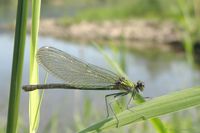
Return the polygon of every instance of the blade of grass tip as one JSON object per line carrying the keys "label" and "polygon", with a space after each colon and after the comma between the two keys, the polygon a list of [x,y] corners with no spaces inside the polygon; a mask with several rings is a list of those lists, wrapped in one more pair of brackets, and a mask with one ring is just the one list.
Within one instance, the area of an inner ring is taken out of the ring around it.
{"label": "blade of grass tip", "polygon": [[[116,61],[119,66],[121,70],[121,71],[125,72],[125,56],[126,52],[125,49],[125,45],[122,44],[124,43],[120,42],[119,46],[115,46],[117,45],[113,42],[111,42],[110,44],[109,42],[109,47],[112,51],[113,55],[114,53],[114,57],[115,63]],[[119,59],[118,56],[117,55],[119,55]]]}
{"label": "blade of grass tip", "polygon": [[[110,58],[108,54],[104,52],[102,48],[97,45],[97,44],[93,42],[94,46],[98,48],[99,51],[103,54],[106,59],[107,59],[108,63],[113,63],[111,64],[114,69],[118,71],[119,74],[127,78],[128,80],[128,77],[119,66],[119,65]],[[158,133],[166,133],[165,126],[159,118],[155,118],[151,119],[151,122],[154,127]],[[145,103],[145,99],[140,95],[137,95],[135,101],[139,104],[143,103],[144,101]]]}
{"label": "blade of grass tip", "polygon": [[[31,35],[31,39],[30,56],[30,84],[37,84],[38,82],[38,67],[35,56],[36,56],[37,50],[38,33],[39,29],[40,11],[41,0],[33,0],[32,3],[32,22]],[[36,91],[30,92],[29,105],[29,114],[30,126],[30,133],[35,133],[37,130],[39,123],[39,119],[40,115],[39,114],[39,109],[38,111],[40,104],[39,92],[37,89]]]}
{"label": "blade of grass tip", "polygon": [[17,14],[16,23],[15,33],[14,46],[13,58],[12,67],[12,71],[10,87],[9,102],[8,112],[7,119],[7,125],[6,132],[9,133],[16,133],[17,131],[18,119],[18,115],[20,99],[21,90],[22,74],[23,68],[24,52],[26,36],[27,17],[28,15],[28,0],[18,0]]}
{"label": "blade of grass tip", "polygon": [[[135,124],[139,122],[161,116],[167,114],[182,110],[200,105],[200,87],[195,87],[197,88],[192,88],[186,89],[169,94],[158,97],[141,104],[117,114],[117,117],[119,121],[119,127],[121,127],[130,124],[130,123]],[[99,132],[116,127],[116,123],[117,123],[116,119],[114,117],[110,117],[106,119],[94,124],[91,126],[79,132],[80,133],[95,133]],[[169,129],[165,128],[164,132],[168,132]]]}
{"label": "blade of grass tip", "polygon": [[112,60],[106,52],[104,52],[104,51],[100,46],[95,43],[92,44],[103,54],[103,55],[108,63],[111,64],[112,68],[116,70],[118,74],[119,74],[124,77],[127,78],[127,76],[122,70],[116,62]]}
{"label": "blade of grass tip", "polygon": [[[39,100],[39,104],[38,105],[36,114],[35,119],[33,126],[34,127],[36,127],[37,122],[36,124],[37,121],[36,120],[40,110],[43,98],[44,94],[44,88],[41,93],[40,99]],[[44,83],[46,83],[48,78],[48,73],[46,73],[44,81]]]}

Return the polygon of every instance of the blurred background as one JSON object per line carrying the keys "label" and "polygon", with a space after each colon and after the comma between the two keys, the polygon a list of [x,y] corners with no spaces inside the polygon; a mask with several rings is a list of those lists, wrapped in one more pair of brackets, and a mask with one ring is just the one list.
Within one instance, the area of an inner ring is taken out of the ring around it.
{"label": "blurred background", "polygon": [[[46,46],[52,46],[62,50],[71,54],[90,63],[115,71],[99,50],[92,45],[94,42],[103,48],[106,53],[116,62],[118,63],[128,76],[131,81],[135,82],[140,79],[145,82],[145,89],[142,95],[152,98],[170,93],[179,90],[192,87],[199,85],[200,77],[199,57],[200,53],[199,22],[200,22],[200,0],[170,0],[166,1],[154,0],[55,0],[43,0],[41,7],[41,16],[39,42],[39,47]],[[95,122],[103,119],[106,115],[104,96],[114,92],[106,91],[101,91],[57,90],[46,90],[42,104],[39,133],[52,132],[62,132],[73,133]],[[0,0],[0,39],[1,43],[0,54],[0,60],[1,64],[0,71],[0,131],[4,131],[6,124],[8,105],[9,90],[10,86],[14,35],[14,27],[16,16],[17,1],[11,0]],[[172,132],[181,133],[198,133],[200,121],[200,109],[197,107],[186,111],[182,111],[161,117],[164,122],[171,127]],[[20,110],[19,128],[21,132],[28,132],[28,93],[22,91]],[[114,129],[109,132],[121,132],[125,133],[144,132],[152,133],[155,131],[147,121],[140,124],[127,126],[119,129]],[[26,44],[23,79],[23,85],[28,84],[29,72],[30,25],[31,19],[28,22],[28,36]],[[40,83],[44,82],[45,71],[40,67]],[[59,80],[50,75],[47,82],[59,82]],[[31,8],[29,15],[31,17]]]}

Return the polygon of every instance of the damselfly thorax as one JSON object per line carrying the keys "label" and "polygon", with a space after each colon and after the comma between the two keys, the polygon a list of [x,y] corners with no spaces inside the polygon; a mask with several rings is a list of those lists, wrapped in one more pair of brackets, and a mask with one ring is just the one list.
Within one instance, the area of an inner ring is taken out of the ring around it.
{"label": "damselfly thorax", "polygon": [[130,93],[134,91],[135,93],[135,90],[138,94],[140,91],[143,91],[145,86],[144,87],[144,82],[139,80],[136,84],[134,84],[123,77],[120,77],[122,78],[118,78],[120,79],[116,82],[114,87],[120,89],[118,90],[126,91]]}

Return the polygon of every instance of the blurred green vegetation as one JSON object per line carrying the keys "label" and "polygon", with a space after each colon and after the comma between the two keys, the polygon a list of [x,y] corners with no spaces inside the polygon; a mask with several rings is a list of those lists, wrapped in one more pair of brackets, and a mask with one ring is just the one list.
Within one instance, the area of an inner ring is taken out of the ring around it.
{"label": "blurred green vegetation", "polygon": [[[181,15],[179,1],[177,0],[159,1],[161,0],[133,0],[135,1],[129,0],[122,0],[124,1],[116,0],[102,0],[104,1],[98,0],[94,1],[88,1],[89,4],[91,2],[90,7],[83,8],[83,10],[79,12],[74,16],[72,16],[73,18],[74,19],[78,21],[83,20],[95,21],[98,20],[119,19],[140,18],[145,18],[162,19],[160,20],[167,19],[182,19]],[[193,14],[193,3],[188,1],[187,6],[190,10],[190,14]],[[78,0],[83,3],[87,0]],[[183,0],[182,3],[183,3],[187,1]]]}

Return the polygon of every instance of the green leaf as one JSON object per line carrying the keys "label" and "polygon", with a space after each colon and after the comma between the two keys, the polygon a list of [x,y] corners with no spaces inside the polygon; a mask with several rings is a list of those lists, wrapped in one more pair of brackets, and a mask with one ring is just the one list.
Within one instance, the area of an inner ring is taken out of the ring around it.
{"label": "green leaf", "polygon": [[12,71],[10,89],[9,104],[7,120],[7,127],[6,132],[9,133],[15,133],[17,132],[18,118],[19,107],[21,90],[22,74],[23,68],[24,52],[26,36],[27,14],[28,16],[28,1],[26,0],[18,0],[17,14],[16,23],[15,34],[14,45],[14,49],[12,67]]}
{"label": "green leaf", "polygon": [[[119,121],[119,127],[124,126],[131,123],[134,124],[145,120],[150,119],[174,112],[178,111],[192,107],[199,105],[200,105],[200,88],[196,86],[196,88],[185,89],[180,91],[175,92],[170,94],[158,97],[141,104],[129,109],[117,114],[117,117]],[[98,132],[112,128],[115,128],[117,123],[116,119],[114,117],[110,117],[93,125],[79,132],[80,133],[94,133]],[[166,127],[165,131],[165,133],[167,129]]]}

